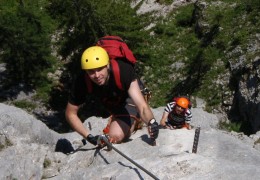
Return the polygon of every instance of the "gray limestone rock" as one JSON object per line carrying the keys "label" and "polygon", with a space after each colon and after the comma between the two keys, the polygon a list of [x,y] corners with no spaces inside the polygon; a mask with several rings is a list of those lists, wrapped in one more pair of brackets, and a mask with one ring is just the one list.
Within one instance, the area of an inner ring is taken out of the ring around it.
{"label": "gray limestone rock", "polygon": [[[192,108],[193,118],[192,124],[194,128],[190,130],[182,129],[175,130],[161,129],[158,137],[156,146],[150,146],[146,127],[133,134],[128,142],[120,144],[113,145],[114,149],[107,152],[107,148],[99,149],[88,143],[85,145],[82,144],[80,135],[74,132],[63,134],[59,134],[49,129],[41,121],[36,119],[22,110],[11,106],[0,104],[0,140],[1,145],[0,154],[0,179],[47,179],[58,180],[63,179],[67,180],[74,179],[80,180],[91,179],[115,179],[119,180],[128,179],[132,180],[139,179],[152,179],[151,174],[160,179],[168,180],[177,179],[244,179],[255,180],[259,178],[260,171],[258,167],[260,166],[260,152],[255,148],[254,142],[258,139],[256,136],[248,137],[238,133],[230,133],[216,129],[218,119],[215,115],[207,113],[200,108]],[[90,123],[92,128],[91,133],[95,135],[101,134],[108,120],[92,117],[83,122],[87,128]],[[201,130],[198,148],[196,154],[192,152],[195,129],[200,124]],[[164,107],[153,109],[155,117],[159,122],[162,115]],[[139,167],[125,158],[126,156],[136,163]],[[142,169],[146,169],[147,173]]]}

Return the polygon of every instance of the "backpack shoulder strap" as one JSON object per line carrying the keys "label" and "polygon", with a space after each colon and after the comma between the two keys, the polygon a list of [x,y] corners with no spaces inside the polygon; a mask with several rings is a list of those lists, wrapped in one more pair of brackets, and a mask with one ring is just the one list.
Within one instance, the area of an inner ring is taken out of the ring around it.
{"label": "backpack shoulder strap", "polygon": [[92,93],[93,89],[92,83],[87,73],[85,73],[85,80],[87,88],[88,93]]}
{"label": "backpack shoulder strap", "polygon": [[113,73],[114,73],[114,77],[116,85],[120,90],[123,90],[122,84],[121,82],[120,71],[118,63],[115,59],[111,59],[110,62]]}

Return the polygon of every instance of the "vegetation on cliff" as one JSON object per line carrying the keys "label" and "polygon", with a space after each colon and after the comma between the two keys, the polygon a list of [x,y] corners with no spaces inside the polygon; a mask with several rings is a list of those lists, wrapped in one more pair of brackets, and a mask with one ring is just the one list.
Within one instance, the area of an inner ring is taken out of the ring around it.
{"label": "vegetation on cliff", "polygon": [[[154,16],[155,12],[151,12],[137,15],[136,11],[145,1],[140,1],[134,8],[130,6],[130,2],[126,0],[118,1],[105,0],[101,1],[89,0],[40,0],[32,2],[25,0],[18,1],[12,0],[0,3],[0,42],[0,61],[6,63],[7,79],[3,87],[7,89],[19,83],[27,87],[36,89],[36,99],[40,99],[49,107],[55,110],[62,111],[66,104],[68,86],[74,75],[78,73],[80,56],[85,48],[94,44],[99,37],[109,34],[118,35],[125,39],[130,47],[134,52],[138,60],[137,71],[153,93],[150,106],[157,107],[162,106],[175,95],[189,95],[195,97],[200,97],[206,100],[208,111],[229,111],[231,106],[233,93],[237,85],[236,77],[241,71],[235,69],[241,64],[245,66],[250,63],[259,55],[259,51],[254,49],[254,41],[259,33],[259,19],[260,6],[258,1],[254,0],[245,1],[241,0],[227,0],[217,1],[209,0],[190,2],[183,6],[172,9],[170,13]],[[156,1],[161,4],[168,5],[174,1]],[[57,70],[62,71],[56,81],[54,77]]]}

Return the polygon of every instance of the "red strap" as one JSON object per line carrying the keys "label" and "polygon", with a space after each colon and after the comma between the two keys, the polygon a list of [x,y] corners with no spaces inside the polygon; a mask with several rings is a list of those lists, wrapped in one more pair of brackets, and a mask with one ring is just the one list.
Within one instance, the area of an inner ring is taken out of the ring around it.
{"label": "red strap", "polygon": [[114,59],[112,59],[111,58],[110,63],[112,67],[112,70],[114,74],[115,81],[117,86],[120,90],[124,90],[123,89],[121,82],[120,73],[118,62]]}
{"label": "red strap", "polygon": [[85,75],[85,80],[87,87],[88,93],[92,93],[93,89],[92,83],[90,78],[89,77],[89,76],[86,72]]}

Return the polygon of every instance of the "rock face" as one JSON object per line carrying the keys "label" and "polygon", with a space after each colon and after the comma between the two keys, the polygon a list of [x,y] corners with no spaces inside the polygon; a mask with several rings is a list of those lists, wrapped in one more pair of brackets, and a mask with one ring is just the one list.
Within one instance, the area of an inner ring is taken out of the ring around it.
{"label": "rock face", "polygon": [[[222,131],[216,129],[218,120],[217,116],[208,113],[199,108],[193,108],[192,110],[194,117],[192,123],[194,127],[201,125],[201,130],[198,149],[196,154],[192,152],[192,148],[195,129],[189,130],[184,129],[174,130],[160,129],[160,131],[156,146],[150,146],[146,127],[133,134],[129,142],[114,145],[115,148],[140,166],[147,170],[150,174],[141,169],[120,154],[115,150],[107,151],[108,148],[98,149],[90,144],[83,145],[81,141],[81,137],[75,132],[64,134],[59,134],[47,128],[47,126],[22,110],[11,106],[0,104],[0,179],[91,179],[152,179],[151,174],[160,179],[239,179],[259,179],[260,169],[255,167],[260,167],[260,151],[254,148],[259,140],[260,133],[252,138],[236,133],[229,133]],[[85,121],[85,127],[91,125],[91,133],[95,135],[100,134],[107,121],[106,119],[99,119],[92,117]],[[159,121],[163,111],[162,107],[153,110],[156,118]]]}
{"label": "rock face", "polygon": [[[260,76],[259,72],[260,60],[259,56],[260,46],[260,37],[259,33],[251,30],[254,25],[246,20],[245,21],[247,14],[241,14],[240,16],[241,26],[246,26],[246,30],[251,35],[247,37],[247,43],[243,44],[239,44],[233,47],[224,50],[226,59],[228,59],[229,65],[229,69],[225,67],[225,64],[216,65],[216,67],[226,69],[225,73],[219,75],[217,79],[212,79],[213,83],[219,85],[221,92],[218,92],[222,100],[222,104],[220,104],[219,110],[226,112],[231,122],[243,122],[243,127],[240,130],[248,134],[253,134],[260,130]],[[208,10],[213,7],[213,9],[232,9],[238,5],[237,7],[242,7],[243,3],[230,2],[230,3],[223,1],[210,1],[202,0],[198,1],[190,0],[175,0],[169,5],[160,4],[159,1],[149,0],[143,1],[137,0],[132,2],[132,7],[138,7],[137,12],[138,14],[142,14],[148,12],[152,13],[155,16],[165,17],[177,8],[183,6],[190,4],[194,4],[194,8],[192,21],[194,21],[196,34],[201,38],[207,38],[209,34],[212,34],[212,25]],[[240,34],[240,26],[234,29],[234,33]],[[147,29],[156,25],[153,22]],[[223,28],[220,23],[219,31]],[[219,43],[216,42],[212,44],[214,46]]]}
{"label": "rock face", "polygon": [[[224,87],[221,93],[223,100],[223,109],[228,113],[229,119],[233,122],[248,122],[247,129],[242,131],[248,131],[247,134],[253,134],[260,130],[260,92],[259,94],[260,86],[260,77],[259,70],[260,60],[259,56],[260,46],[260,37],[259,33],[252,33],[247,44],[245,44],[243,49],[241,44],[236,46],[233,50],[226,50],[225,55],[229,62],[229,71],[219,77],[219,80],[223,87]],[[195,28],[198,35],[201,36],[207,34],[210,30],[209,22],[207,19],[207,14],[204,12],[208,7],[223,3],[223,7],[225,3],[221,2],[197,1],[194,4],[195,9],[194,14]],[[250,22],[246,25],[249,32],[250,28]],[[233,88],[226,88],[231,87]]]}
{"label": "rock face", "polygon": [[[260,87],[260,59],[258,56],[253,62],[248,64],[242,63],[241,67],[233,68],[233,73],[236,77],[237,87],[234,97],[234,100],[233,105],[231,111],[231,116],[235,121],[239,119],[241,119],[245,121],[249,121],[251,125],[250,129],[252,133],[256,133],[260,128],[260,91],[259,93]],[[258,46],[258,52],[260,46],[258,42],[258,44],[254,46]],[[259,42],[260,42],[260,38],[258,37]]]}

